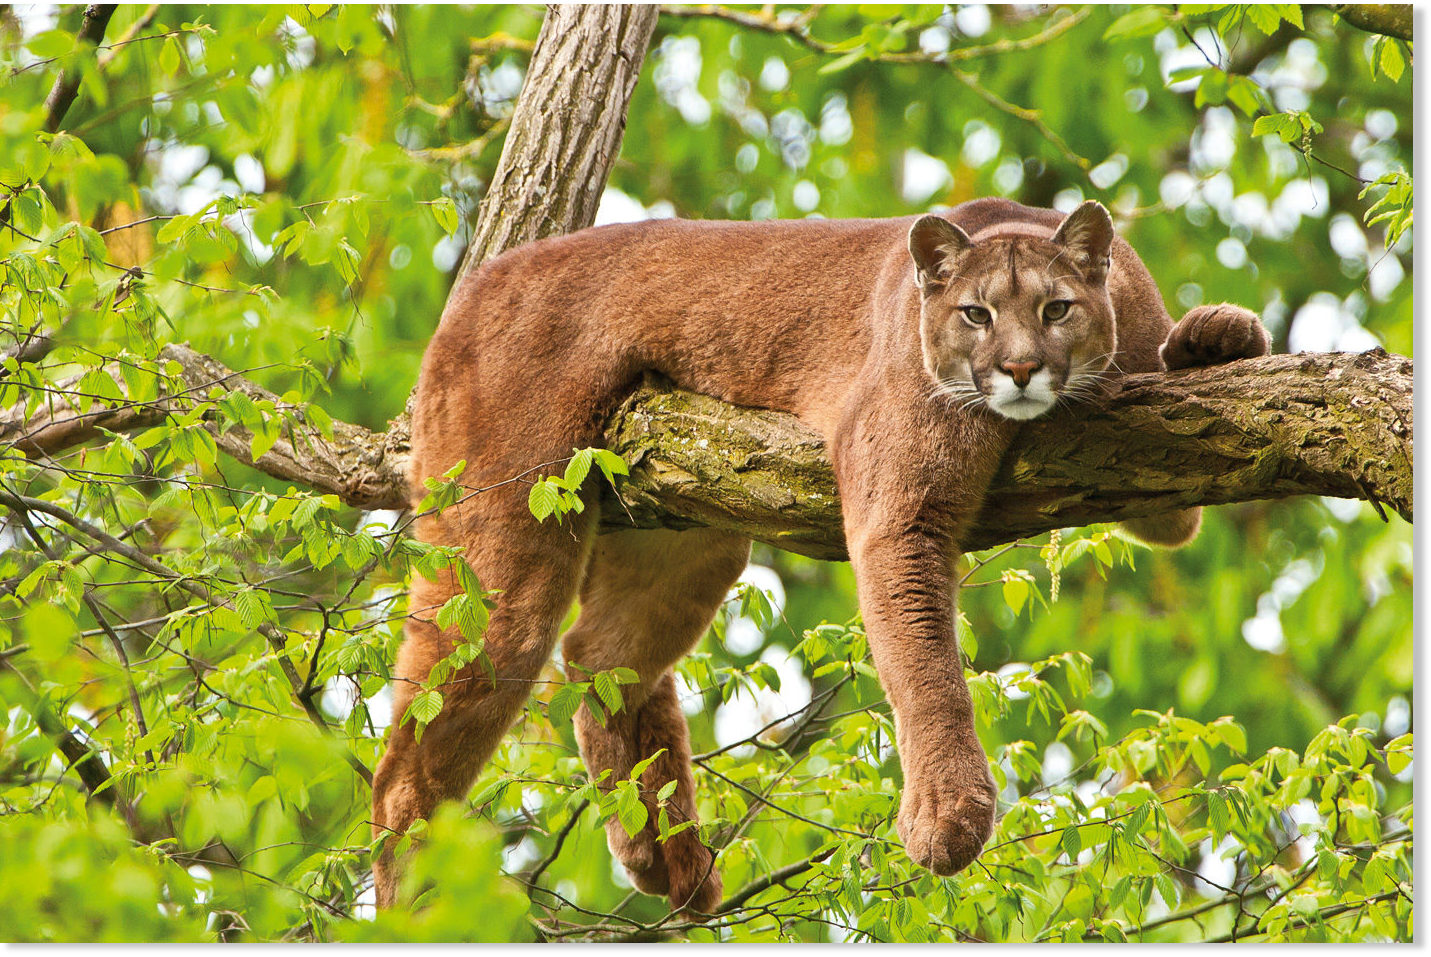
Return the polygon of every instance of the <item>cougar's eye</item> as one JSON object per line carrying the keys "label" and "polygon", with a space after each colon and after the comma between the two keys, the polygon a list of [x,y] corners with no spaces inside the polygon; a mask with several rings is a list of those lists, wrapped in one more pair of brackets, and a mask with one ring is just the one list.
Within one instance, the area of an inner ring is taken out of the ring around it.
{"label": "cougar's eye", "polygon": [[1067,316],[1071,303],[1064,300],[1050,301],[1044,306],[1043,313],[1044,320],[1051,322],[1061,320]]}
{"label": "cougar's eye", "polygon": [[966,320],[972,324],[977,325],[984,325],[989,323],[992,318],[990,311],[984,307],[972,305],[969,305],[960,307]]}

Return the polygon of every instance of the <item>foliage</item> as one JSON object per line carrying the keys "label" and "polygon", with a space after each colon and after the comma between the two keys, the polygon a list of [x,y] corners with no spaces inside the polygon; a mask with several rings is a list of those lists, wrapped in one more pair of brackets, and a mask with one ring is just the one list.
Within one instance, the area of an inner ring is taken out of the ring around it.
{"label": "foliage", "polygon": [[[77,41],[79,9],[0,16],[0,407],[65,418],[153,404],[178,373],[159,347],[187,340],[281,396],[261,403],[214,383],[193,410],[150,428],[105,432],[55,457],[27,456],[13,433],[0,445],[0,893],[0,938],[27,940],[631,939],[1350,940],[1411,939],[1410,526],[1336,501],[1258,503],[1220,509],[1189,549],[1142,551],[1100,528],[970,557],[959,628],[1001,797],[999,829],[978,865],[947,881],[910,866],[893,832],[899,782],[889,712],[867,659],[849,569],[756,549],[756,568],[679,674],[692,724],[704,839],[720,849],[729,906],[702,928],[631,892],[608,856],[599,818],[640,826],[635,782],[589,782],[576,755],[569,719],[583,703],[599,712],[620,709],[621,670],[568,681],[556,662],[467,803],[426,822],[408,875],[424,909],[372,915],[367,781],[387,726],[388,682],[412,574],[465,576],[441,617],[463,637],[444,668],[478,667],[490,595],[453,552],[407,536],[412,516],[360,512],[251,467],[276,441],[332,434],[334,419],[378,427],[402,408],[491,170],[541,15],[540,7],[309,7],[120,7],[99,50]],[[1280,348],[1411,350],[1411,108],[1408,44],[1350,29],[1325,8],[1278,5],[1017,9],[910,5],[666,13],[637,88],[603,216],[894,216],[990,194],[1061,207],[1099,197],[1148,261],[1172,309],[1225,298],[1260,309]],[[602,451],[575,450],[560,474],[527,476],[535,516],[560,521],[584,481],[617,480],[625,465]],[[45,98],[61,73],[79,78],[79,98],[49,133]],[[440,672],[397,720],[430,721],[442,706]],[[445,509],[461,494],[457,472],[431,484],[423,509]],[[247,437],[249,462],[219,454],[214,429]]]}

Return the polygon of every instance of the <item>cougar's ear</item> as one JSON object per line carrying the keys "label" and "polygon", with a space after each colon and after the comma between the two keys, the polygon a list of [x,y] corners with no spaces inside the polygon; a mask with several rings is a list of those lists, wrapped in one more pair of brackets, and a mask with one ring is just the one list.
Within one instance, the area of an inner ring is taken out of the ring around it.
{"label": "cougar's ear", "polygon": [[947,266],[949,258],[968,248],[971,243],[969,236],[958,226],[943,218],[927,214],[914,223],[908,235],[908,247],[916,267],[916,281],[922,290],[941,285],[948,279]]}
{"label": "cougar's ear", "polygon": [[1069,248],[1073,264],[1092,282],[1100,282],[1106,279],[1114,234],[1110,213],[1096,200],[1089,200],[1084,202],[1066,217],[1054,235],[1053,241]]}

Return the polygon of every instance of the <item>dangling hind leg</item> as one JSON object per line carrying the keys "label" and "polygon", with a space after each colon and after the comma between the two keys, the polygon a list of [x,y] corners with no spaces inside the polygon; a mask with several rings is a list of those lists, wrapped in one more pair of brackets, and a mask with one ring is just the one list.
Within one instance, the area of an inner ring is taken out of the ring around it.
{"label": "dangling hind leg", "polygon": [[[666,803],[670,827],[697,818],[687,723],[679,705],[671,666],[699,640],[748,561],[749,539],[703,529],[684,532],[640,531],[614,533],[598,537],[580,594],[581,614],[563,640],[563,658],[593,672],[625,666],[637,672],[639,683],[622,686],[623,708],[600,724],[584,705],[576,716],[576,733],[588,771],[594,777],[609,769],[608,783],[627,779],[636,764],[665,749],[641,776],[642,795],[648,811],[647,825],[632,838],[615,818],[607,821],[608,843],[636,886],[647,893],[668,895],[672,906],[710,914],[721,899],[722,886],[712,852],[700,842],[696,827],[686,828],[663,844],[659,840],[657,791],[674,780],[677,787]],[[570,677],[580,680],[584,673],[569,666]]]}
{"label": "dangling hind leg", "polygon": [[[435,583],[414,575],[405,640],[398,657],[393,684],[393,722],[389,745],[373,777],[374,831],[402,833],[416,820],[427,818],[441,801],[462,798],[526,702],[543,664],[549,660],[561,619],[570,607],[582,575],[594,532],[593,515],[575,516],[564,525],[542,524],[510,507],[500,511],[478,498],[439,517],[424,519],[423,540],[466,544],[465,557],[486,589],[501,589],[485,633],[484,653],[492,671],[479,659],[457,672],[442,687],[444,707],[417,740],[414,721],[400,724],[409,704],[434,666],[464,640],[456,628],[440,630],[433,620],[442,603],[461,590],[453,575],[445,570]],[[396,902],[400,868],[388,852],[373,863],[377,904],[384,908]]]}

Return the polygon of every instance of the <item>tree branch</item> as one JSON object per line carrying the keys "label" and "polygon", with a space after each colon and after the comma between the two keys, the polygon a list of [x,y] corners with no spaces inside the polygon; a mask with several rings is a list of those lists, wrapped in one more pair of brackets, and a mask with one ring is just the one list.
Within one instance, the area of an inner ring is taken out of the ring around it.
{"label": "tree branch", "polygon": [[[1079,406],[1025,425],[1006,456],[981,514],[961,545],[973,551],[1058,528],[1150,516],[1185,507],[1314,494],[1383,501],[1411,520],[1412,361],[1376,350],[1362,354],[1307,354],[1274,356],[1207,369],[1129,376],[1114,383],[1113,394],[1097,407]],[[838,498],[820,437],[784,414],[734,408],[692,393],[659,390],[647,384],[608,423],[607,445],[632,463],[632,477],[621,489],[621,501],[637,527],[683,528],[704,525],[735,530],[781,548],[824,559],[845,558]],[[606,509],[607,522],[625,521],[620,509]]]}
{"label": "tree branch", "polygon": [[[0,486],[0,505],[16,512],[29,511],[49,515],[88,537],[107,552],[120,555],[139,567],[173,584],[211,606],[218,607],[227,605],[232,599],[216,593],[200,581],[175,571],[141,550],[116,538],[65,508],[52,502],[20,495]],[[267,641],[281,670],[310,721],[324,734],[332,734],[332,728],[311,699],[302,696],[303,683],[288,653],[286,636],[278,627],[269,622],[261,622],[256,629]],[[344,749],[344,759],[356,773],[371,785],[373,773],[350,751]]]}
{"label": "tree branch", "polygon": [[1411,4],[1338,4],[1331,7],[1345,22],[1366,32],[1391,37],[1409,42],[1413,41],[1413,8]]}
{"label": "tree branch", "polygon": [[[850,52],[844,44],[821,40],[810,34],[809,25],[819,10],[812,8],[793,18],[780,17],[765,11],[755,12],[713,4],[698,5],[662,5],[660,14],[668,17],[693,19],[702,18],[721,20],[743,28],[784,36],[819,54],[838,55]],[[949,64],[1014,52],[1024,52],[1043,45],[1073,28],[1091,13],[1092,6],[1083,6],[1071,12],[1055,10],[1048,25],[1032,35],[1017,39],[1004,37],[990,43],[956,47],[940,52],[897,52],[879,51],[874,58],[881,62]]]}
{"label": "tree branch", "polygon": [[[982,513],[962,544],[971,551],[1059,528],[1151,516],[1181,508],[1310,494],[1356,498],[1388,505],[1409,521],[1412,517],[1412,361],[1375,350],[1365,353],[1278,355],[1211,368],[1129,376],[1112,382],[1103,402],[1066,409],[1022,427],[996,478]],[[735,407],[653,381],[645,382],[608,420],[605,444],[632,464],[632,474],[605,512],[605,529],[714,527],[738,531],[778,547],[823,559],[845,558],[839,500],[821,438],[788,414]],[[308,427],[288,432],[253,466],[362,508],[407,508],[405,475],[409,433],[402,415],[383,434],[335,421],[332,441]],[[276,397],[187,346],[170,344],[160,354],[182,366],[170,398],[84,414],[25,420],[22,407],[0,416],[0,438],[31,454],[55,454],[104,428],[119,431],[148,428],[225,390],[240,389],[256,400]],[[214,411],[206,422],[220,449],[248,464],[250,434],[239,426],[222,431]]]}
{"label": "tree branch", "polygon": [[[77,95],[82,73],[77,67],[61,71],[45,101],[46,118],[45,129],[52,133],[57,132],[67,112]],[[93,4],[85,8],[82,24],[76,39],[95,47],[101,42],[108,24],[116,9],[116,4]]]}
{"label": "tree branch", "polygon": [[[1020,39],[1003,38],[987,44],[956,47],[942,52],[865,50],[865,57],[872,62],[900,64],[922,64],[948,68],[957,79],[992,107],[1030,125],[1070,163],[1086,174],[1094,164],[1073,150],[1066,140],[1044,122],[1040,110],[1021,107],[1004,99],[983,85],[978,75],[953,68],[952,64],[1013,52],[1022,52],[1044,45],[1072,29],[1091,13],[1092,6],[1084,6],[1072,12],[1057,10],[1050,15],[1050,22],[1041,31]],[[747,29],[785,37],[821,55],[854,55],[847,44],[821,40],[811,34],[809,26],[817,11],[813,8],[794,18],[779,17],[767,11],[751,12],[707,4],[694,6],[662,6],[661,13],[669,17],[717,19]]]}
{"label": "tree branch", "polygon": [[[267,474],[324,493],[335,493],[347,504],[365,508],[406,508],[407,502],[404,466],[409,436],[406,414],[393,421],[382,434],[343,422],[334,422],[331,440],[308,424],[289,429],[255,462],[250,455],[252,432],[242,427],[221,428],[216,408],[207,413],[204,423],[222,452]],[[228,391],[243,392],[256,402],[266,401],[301,418],[301,411],[267,390],[211,358],[179,343],[162,346],[158,359],[177,361],[179,370],[158,399],[148,402],[103,406],[82,413],[59,402],[30,416],[21,404],[0,415],[0,440],[29,456],[52,455],[101,435],[101,431],[134,432],[158,425]],[[118,388],[125,390],[124,380],[117,366],[105,367]],[[60,382],[52,390],[66,394],[75,384]]]}
{"label": "tree branch", "polygon": [[51,740],[81,781],[82,785],[91,798],[108,807],[120,811],[131,829],[138,831],[138,822],[132,808],[117,792],[112,778],[99,753],[85,745],[63,722],[45,698],[40,695],[21,671],[7,660],[0,658],[0,669],[9,670],[20,682],[29,698],[26,709],[35,719],[40,730]]}

